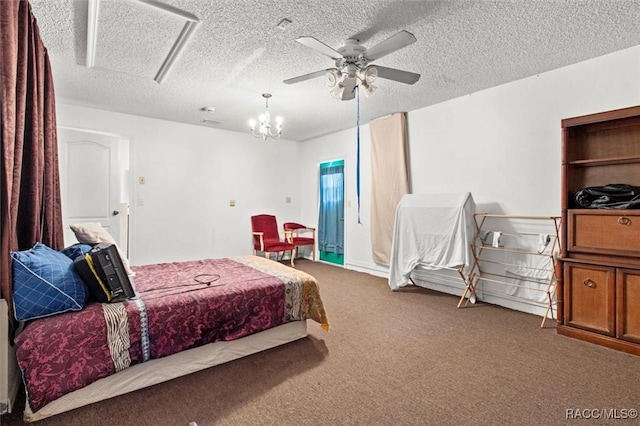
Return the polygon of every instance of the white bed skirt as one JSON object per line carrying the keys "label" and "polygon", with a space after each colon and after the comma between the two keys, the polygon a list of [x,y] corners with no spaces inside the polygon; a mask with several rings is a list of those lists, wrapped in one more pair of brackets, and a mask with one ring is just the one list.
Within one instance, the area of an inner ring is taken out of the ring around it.
{"label": "white bed skirt", "polygon": [[292,322],[232,341],[221,341],[174,354],[165,358],[154,359],[144,363],[138,364],[112,375],[99,380],[83,388],[63,396],[42,408],[36,413],[32,412],[27,403],[25,407],[24,418],[25,422],[32,422],[83,406],[120,395],[160,383],[271,348],[302,338],[307,336],[307,324],[304,320]]}

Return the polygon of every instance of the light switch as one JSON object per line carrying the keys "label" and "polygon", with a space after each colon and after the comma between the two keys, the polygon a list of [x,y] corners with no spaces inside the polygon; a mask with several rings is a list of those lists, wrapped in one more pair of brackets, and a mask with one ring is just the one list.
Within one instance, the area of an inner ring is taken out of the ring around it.
{"label": "light switch", "polygon": [[232,199],[231,198],[229,206],[230,205],[232,207],[236,206],[235,205],[235,201],[236,200]]}
{"label": "light switch", "polygon": [[140,185],[144,185],[146,182],[146,180],[144,176],[140,176],[139,179],[139,183]]}
{"label": "light switch", "polygon": [[287,203],[291,203],[291,197],[286,197],[285,202]]}

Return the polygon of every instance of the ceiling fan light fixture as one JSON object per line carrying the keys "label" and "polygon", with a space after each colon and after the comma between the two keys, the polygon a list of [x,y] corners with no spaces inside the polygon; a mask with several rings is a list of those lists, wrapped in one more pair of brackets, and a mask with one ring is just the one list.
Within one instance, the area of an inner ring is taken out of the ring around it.
{"label": "ceiling fan light fixture", "polygon": [[370,84],[374,82],[377,79],[378,75],[378,69],[374,66],[368,66],[364,69],[362,81],[367,83]]}
{"label": "ceiling fan light fixture", "polygon": [[365,89],[364,92],[364,93],[367,98],[373,94],[377,89],[377,86],[370,83],[364,82],[361,85],[361,87]]}
{"label": "ceiling fan light fixture", "polygon": [[330,87],[334,87],[338,84],[342,77],[342,73],[339,70],[335,69],[331,69],[326,72],[325,77],[326,75],[327,85]]}
{"label": "ceiling fan light fixture", "polygon": [[339,100],[342,100],[342,98],[344,90],[344,86],[342,83],[338,83],[330,92],[331,96]]}
{"label": "ceiling fan light fixture", "polygon": [[417,41],[416,37],[407,31],[403,30],[367,49],[361,45],[358,39],[352,38],[345,40],[344,45],[336,50],[311,36],[298,37],[296,41],[329,57],[334,61],[334,68],[317,71],[285,80],[284,84],[292,84],[325,75],[327,84],[330,88],[331,96],[341,100],[350,100],[355,98],[354,92],[355,86],[362,86],[370,96],[377,88],[372,83],[378,78],[396,81],[406,84],[414,84],[419,80],[420,74],[382,66],[370,66],[369,63],[405,47]]}

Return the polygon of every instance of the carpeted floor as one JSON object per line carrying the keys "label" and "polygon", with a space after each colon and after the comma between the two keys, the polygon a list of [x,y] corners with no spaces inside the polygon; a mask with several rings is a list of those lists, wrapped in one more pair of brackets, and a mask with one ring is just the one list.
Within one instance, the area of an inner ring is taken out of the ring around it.
{"label": "carpeted floor", "polygon": [[[628,417],[640,408],[640,358],[584,342],[556,335],[553,326],[541,329],[539,317],[481,303],[462,309],[456,309],[457,297],[414,287],[391,292],[385,279],[320,263],[300,260],[296,267],[318,278],[332,329],[326,334],[317,323],[309,322],[309,336],[298,341],[184,377],[43,420],[38,425],[187,425],[195,421],[198,426],[223,425],[552,425],[581,423],[571,416],[594,417],[587,424],[639,424],[637,419],[604,420],[603,416]],[[17,406],[12,415],[2,417],[2,425],[22,424]]]}

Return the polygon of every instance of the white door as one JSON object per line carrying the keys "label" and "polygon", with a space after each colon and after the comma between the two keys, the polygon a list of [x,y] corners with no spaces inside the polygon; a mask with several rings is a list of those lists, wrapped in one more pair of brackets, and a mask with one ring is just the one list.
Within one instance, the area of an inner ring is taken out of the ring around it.
{"label": "white door", "polygon": [[[65,246],[78,242],[68,225],[83,222],[99,222],[112,236],[116,242],[120,241],[121,214],[126,215],[126,211],[120,211],[121,191],[120,179],[123,173],[119,152],[122,139],[116,136],[59,127],[58,131],[61,191]],[[126,246],[121,248],[126,251]]]}

